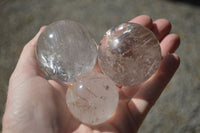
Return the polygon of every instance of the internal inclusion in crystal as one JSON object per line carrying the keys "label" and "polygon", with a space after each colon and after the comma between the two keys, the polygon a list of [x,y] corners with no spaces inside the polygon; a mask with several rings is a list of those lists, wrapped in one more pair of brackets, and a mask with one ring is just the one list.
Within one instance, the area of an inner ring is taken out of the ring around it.
{"label": "internal inclusion in crystal", "polygon": [[101,42],[101,46],[99,47],[98,54],[98,62],[100,66],[104,73],[108,76],[115,82],[118,84],[126,86],[132,86],[140,83],[148,79],[157,69],[160,63],[161,57],[161,48],[160,50],[159,42],[153,33],[147,28],[138,24],[134,23],[124,23],[120,25],[112,28],[107,31]]}

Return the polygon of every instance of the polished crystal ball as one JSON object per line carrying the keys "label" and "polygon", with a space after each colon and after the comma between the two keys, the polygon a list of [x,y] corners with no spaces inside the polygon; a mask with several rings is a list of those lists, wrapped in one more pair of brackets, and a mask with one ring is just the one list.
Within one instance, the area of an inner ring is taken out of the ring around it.
{"label": "polished crystal ball", "polygon": [[118,84],[126,86],[130,86],[138,84],[148,79],[157,69],[160,63],[161,57],[161,50],[159,44],[159,42],[153,33],[147,28],[138,24],[134,23],[124,23],[120,25],[112,28],[107,31],[101,42],[101,44],[98,50],[98,62],[103,72]]}
{"label": "polished crystal ball", "polygon": [[71,86],[68,88],[66,96],[66,101],[69,109],[73,116],[82,122],[86,124],[92,125],[96,125],[104,122],[110,118],[115,111],[118,104],[118,100],[119,98],[118,94],[118,90],[113,81],[106,76],[100,73],[95,72],[91,72],[82,75],[75,79]]}
{"label": "polished crystal ball", "polygon": [[42,69],[49,78],[64,82],[67,82],[72,81],[81,74],[91,71],[94,66],[96,62],[97,54],[96,42],[92,38],[86,29],[80,24],[76,22],[68,20],[61,20],[63,21],[58,21],[47,26],[43,32],[41,34],[37,42],[36,53],[37,59]]}

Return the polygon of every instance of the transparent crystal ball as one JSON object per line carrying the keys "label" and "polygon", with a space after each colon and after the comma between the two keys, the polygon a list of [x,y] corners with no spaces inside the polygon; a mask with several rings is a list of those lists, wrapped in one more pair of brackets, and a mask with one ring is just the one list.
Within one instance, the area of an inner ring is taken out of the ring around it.
{"label": "transparent crystal ball", "polygon": [[43,71],[44,71],[46,75],[52,79],[59,80],[57,81],[67,82],[71,81],[81,74],[84,73],[91,71],[94,66],[96,62],[97,54],[96,42],[92,38],[86,29],[80,24],[79,23],[68,20],[61,20],[63,21],[58,21],[47,26],[45,29],[41,34],[37,42],[36,53],[37,59]]}
{"label": "transparent crystal ball", "polygon": [[138,84],[148,79],[157,69],[160,63],[161,57],[161,50],[159,44],[159,42],[153,33],[147,28],[138,24],[134,23],[124,23],[120,25],[112,28],[107,31],[102,40],[100,46],[98,50],[98,62],[103,72],[118,84],[126,86],[130,86]]}
{"label": "transparent crystal ball", "polygon": [[80,76],[74,81],[72,86],[68,88],[66,96],[66,101],[69,109],[73,116],[82,122],[91,125],[96,125],[104,122],[110,118],[117,108],[119,96],[118,95],[118,90],[113,81],[106,76],[100,73],[94,72],[89,72],[91,73],[87,73]]}

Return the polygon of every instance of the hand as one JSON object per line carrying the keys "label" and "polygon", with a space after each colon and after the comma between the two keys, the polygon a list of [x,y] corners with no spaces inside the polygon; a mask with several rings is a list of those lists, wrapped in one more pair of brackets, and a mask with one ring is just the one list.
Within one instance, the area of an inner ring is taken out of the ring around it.
{"label": "hand", "polygon": [[[42,28],[39,32],[24,48],[14,71],[10,78],[8,92],[8,94],[5,112],[3,119],[3,133],[8,133],[12,132],[19,133],[52,133],[62,133],[75,132],[88,133],[97,131],[102,132],[124,132],[122,133],[136,132],[140,126],[146,115],[158,98],[167,84],[170,80],[178,67],[180,62],[179,57],[173,53],[178,47],[180,42],[179,37],[175,34],[169,34],[171,27],[169,21],[163,19],[159,19],[153,22],[150,17],[143,15],[130,20],[130,22],[138,23],[147,27],[152,30],[160,42],[162,54],[162,60],[158,70],[150,79],[136,86],[125,87],[121,86],[119,88],[119,92],[120,98],[119,105],[114,115],[109,120],[102,124],[95,126],[88,126],[78,121],[69,113],[65,100],[66,86],[59,82],[52,80],[46,80],[37,63],[35,55],[35,48],[38,37],[44,28]],[[101,71],[96,63],[95,71]]]}

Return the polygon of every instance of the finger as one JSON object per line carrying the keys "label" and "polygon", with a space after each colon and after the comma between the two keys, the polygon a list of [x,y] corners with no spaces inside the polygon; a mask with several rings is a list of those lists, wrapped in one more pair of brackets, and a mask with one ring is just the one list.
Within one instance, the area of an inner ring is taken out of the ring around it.
{"label": "finger", "polygon": [[[160,44],[161,45],[162,57],[164,57],[171,53],[173,53],[178,47],[180,43],[180,39],[178,35],[174,34],[170,34],[168,35],[164,38]],[[121,88],[121,89],[126,97],[127,98],[129,99],[130,98],[136,93],[141,84],[134,86],[127,86],[127,87],[125,86]]]}
{"label": "finger", "polygon": [[129,21],[129,22],[136,23],[137,23],[146,27],[150,29],[152,28],[152,20],[149,16],[145,15],[141,15],[137,17],[136,17]]}
{"label": "finger", "polygon": [[160,41],[169,33],[171,29],[171,25],[169,21],[165,19],[159,19],[155,21],[154,20],[153,25],[152,31],[156,36],[159,41]]}
{"label": "finger", "polygon": [[179,47],[180,41],[180,39],[178,35],[174,34],[168,34],[161,42],[160,44],[162,53],[162,57],[164,57],[170,53],[176,52],[174,51]]}
{"label": "finger", "polygon": [[[175,34],[170,34],[168,35],[161,41],[160,46],[161,44],[161,49],[162,57],[164,57],[170,53],[173,53],[178,47],[180,42],[180,38]],[[169,32],[171,28],[169,21],[164,19],[160,19],[156,21],[153,23],[157,24],[158,32],[159,32],[161,33],[157,34],[157,37],[162,36],[163,36]],[[140,89],[140,85],[136,85],[138,86],[134,86],[122,87],[122,90],[124,94],[127,97],[125,98],[129,98],[133,96],[137,91],[139,87]],[[155,29],[153,29],[154,31],[155,33]]]}
{"label": "finger", "polygon": [[151,78],[142,84],[140,89],[138,91],[134,97],[135,98],[141,98],[145,99],[149,103],[154,104],[154,103],[160,95],[164,88],[168,83],[176,71],[180,63],[180,61],[179,57],[175,54],[169,54],[162,60],[158,70]]}
{"label": "finger", "polygon": [[137,92],[130,101],[128,105],[130,111],[133,116],[136,114],[138,115],[136,119],[139,121],[144,119],[144,118],[146,114],[155,102],[162,92],[165,87],[168,83],[174,74],[177,69],[179,65],[180,61],[178,56],[174,54],[169,54],[171,55],[166,56],[161,63],[159,68],[157,72],[148,80],[141,85],[141,89],[140,87]]}
{"label": "finger", "polygon": [[19,60],[15,69],[11,77],[11,81],[14,77],[15,80],[17,76],[18,78],[18,75],[24,75],[26,77],[34,76],[38,75],[43,76],[43,74],[39,68],[38,63],[36,59],[35,52],[35,48],[37,41],[38,38],[41,33],[44,29],[46,27],[42,27],[40,30],[32,40],[25,45],[21,54]]}

